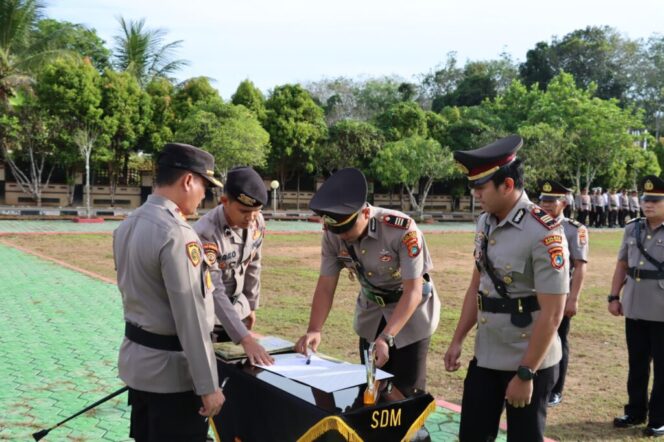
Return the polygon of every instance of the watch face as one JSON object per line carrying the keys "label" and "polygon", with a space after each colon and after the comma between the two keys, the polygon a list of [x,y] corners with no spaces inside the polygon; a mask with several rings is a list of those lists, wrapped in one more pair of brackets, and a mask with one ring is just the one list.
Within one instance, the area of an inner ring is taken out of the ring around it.
{"label": "watch face", "polygon": [[517,375],[520,379],[525,380],[532,380],[534,376],[533,372],[528,368],[526,367],[520,366],[517,371]]}

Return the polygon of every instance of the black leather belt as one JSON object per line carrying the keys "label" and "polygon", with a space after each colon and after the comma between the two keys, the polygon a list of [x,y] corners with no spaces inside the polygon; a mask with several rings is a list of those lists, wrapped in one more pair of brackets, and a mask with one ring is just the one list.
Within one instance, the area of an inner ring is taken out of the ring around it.
{"label": "black leather belt", "polygon": [[479,311],[495,313],[507,313],[511,314],[528,313],[540,310],[540,307],[536,296],[530,296],[522,298],[511,298],[507,299],[503,298],[492,298],[478,294],[477,302]]}
{"label": "black leather belt", "polygon": [[664,280],[664,271],[654,270],[644,270],[634,267],[630,267],[627,272],[628,276],[636,280],[639,279],[659,279]]}
{"label": "black leather belt", "polygon": [[166,351],[184,351],[177,335],[162,335],[149,332],[134,325],[127,322],[125,324],[125,336],[133,342],[154,349]]}

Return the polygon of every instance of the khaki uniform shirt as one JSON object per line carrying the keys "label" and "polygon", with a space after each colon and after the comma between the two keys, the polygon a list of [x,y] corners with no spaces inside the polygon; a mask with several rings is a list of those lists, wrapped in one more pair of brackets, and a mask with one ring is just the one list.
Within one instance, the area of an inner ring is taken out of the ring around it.
{"label": "khaki uniform shirt", "polygon": [[628,210],[629,203],[629,199],[627,195],[620,194],[620,209],[623,210]]}
{"label": "khaki uniform shirt", "polygon": [[[372,285],[388,291],[397,290],[402,286],[402,280],[415,279],[421,277],[432,269],[433,265],[423,236],[413,220],[403,213],[378,207],[369,206],[370,216],[367,234],[360,240],[348,244],[354,251]],[[440,301],[434,287],[430,294],[424,296],[418,307],[402,329],[395,337],[395,347],[400,348],[431,336],[438,326],[440,313]],[[382,307],[370,300],[360,291],[356,304],[354,323],[354,328],[359,336],[371,342],[375,339],[381,319],[389,320],[397,303],[390,303]],[[344,267],[354,274],[355,267],[343,241],[335,234],[325,230],[322,240],[321,276],[337,276]]]}
{"label": "khaki uniform shirt", "polygon": [[620,198],[618,194],[610,194],[609,196],[610,210],[616,211],[619,209],[620,203],[619,198]]}
{"label": "khaki uniform shirt", "polygon": [[570,259],[570,274],[573,274],[575,261],[579,260],[584,262],[588,262],[589,246],[588,239],[589,239],[587,227],[577,221],[561,216],[557,219],[561,222],[568,243]]}
{"label": "khaki uniform shirt", "polygon": [[212,265],[211,270],[215,291],[214,295],[217,324],[221,324],[232,340],[237,343],[249,333],[242,320],[259,307],[261,260],[261,254],[265,228],[265,222],[261,213],[248,229],[234,228],[228,225],[223,205],[219,205],[201,218],[194,226],[202,241],[205,253]]}
{"label": "khaki uniform shirt", "polygon": [[629,210],[637,212],[637,216],[640,209],[640,205],[639,198],[638,196],[630,196],[629,203]]}
{"label": "khaki uniform shirt", "polygon": [[591,200],[591,196],[589,195],[581,195],[580,198],[580,205],[582,209],[583,210],[590,211],[592,208]]}
{"label": "khaki uniform shirt", "polygon": [[[664,280],[646,279],[636,280],[628,276],[624,288],[622,302],[624,317],[631,319],[637,319],[664,322]],[[642,255],[637,246],[635,223],[641,223],[641,239],[644,250],[656,260],[660,262],[664,261],[664,225],[660,225],[653,232],[644,218],[636,218],[634,222],[630,221],[625,227],[623,239],[618,254],[618,260],[627,262],[628,266],[646,270],[657,270],[655,266]]]}
{"label": "khaki uniform shirt", "polygon": [[118,285],[122,296],[125,320],[149,332],[162,335],[177,335],[183,348],[183,352],[165,351],[146,347],[124,338],[119,351],[119,376],[129,386],[138,390],[159,393],[174,393],[194,390],[198,396],[213,393],[218,386],[217,367],[210,336],[214,323],[213,288],[198,236],[184,218],[175,203],[163,197],[151,195],[145,204],[132,213],[113,233],[113,246]]}
{"label": "khaki uniform shirt", "polygon": [[[543,225],[530,211],[538,206],[530,202],[525,192],[507,216],[498,225],[495,216],[484,213],[480,216],[477,225],[475,247],[475,259],[482,259],[482,242],[488,225],[487,252],[498,278],[507,283],[507,288],[510,298],[520,298],[541,294],[566,295],[569,290],[569,255],[567,243],[562,226],[558,225],[551,229]],[[532,331],[540,311],[532,312],[532,321],[527,327],[517,327],[510,322],[510,314],[483,312],[479,311],[475,350],[478,366],[497,370],[516,371],[528,346]],[[558,363],[561,358],[561,344],[557,333],[539,369],[548,368]],[[480,291],[491,298],[502,298],[488,275],[483,269],[480,273]]]}

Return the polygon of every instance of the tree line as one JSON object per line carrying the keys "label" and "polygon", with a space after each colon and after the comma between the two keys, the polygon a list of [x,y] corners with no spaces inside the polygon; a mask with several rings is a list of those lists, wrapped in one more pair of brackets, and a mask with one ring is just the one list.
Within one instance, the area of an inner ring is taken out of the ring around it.
{"label": "tree line", "polygon": [[434,183],[444,183],[448,192],[458,196],[467,191],[453,163],[451,151],[477,147],[507,134],[518,133],[526,140],[522,150],[529,184],[539,179],[555,178],[575,187],[633,187],[641,176],[660,173],[664,154],[660,126],[664,108],[664,36],[654,35],[646,40],[630,40],[610,27],[588,27],[535,45],[520,64],[504,53],[495,60],[458,62],[453,52],[440,65],[410,81],[395,77],[355,79],[342,77],[306,83],[278,85],[264,95],[249,79],[242,82],[229,101],[224,101],[206,76],[178,82],[172,76],[188,62],[176,57],[182,41],[169,42],[164,30],[147,28],[145,21],[118,19],[118,30],[112,49],[90,28],[44,17],[44,6],[39,0],[0,0],[0,121],[0,151],[18,185],[39,204],[42,190],[57,167],[70,185],[80,171],[104,170],[114,199],[115,186],[131,184],[131,169],[152,170],[152,158],[166,142],[175,141],[198,145],[215,155],[220,175],[236,165],[251,165],[282,183],[299,181],[301,176],[326,175],[342,167],[357,166],[383,187],[407,194],[415,210],[422,211]]}

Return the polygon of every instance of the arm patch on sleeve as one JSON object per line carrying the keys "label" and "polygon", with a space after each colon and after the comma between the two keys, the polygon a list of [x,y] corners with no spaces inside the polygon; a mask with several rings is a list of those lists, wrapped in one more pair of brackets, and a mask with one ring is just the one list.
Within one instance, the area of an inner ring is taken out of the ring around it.
{"label": "arm patch on sleeve", "polygon": [[186,252],[187,256],[195,268],[199,265],[201,261],[201,250],[199,244],[196,242],[190,242],[186,244]]}
{"label": "arm patch on sleeve", "polygon": [[208,265],[212,266],[213,265],[217,262],[217,258],[219,250],[218,249],[217,245],[214,243],[204,243],[203,246],[204,251]]}
{"label": "arm patch on sleeve", "polygon": [[549,215],[542,209],[538,206],[534,206],[530,212],[533,217],[541,224],[549,230],[556,228],[560,223]]}
{"label": "arm patch on sleeve", "polygon": [[409,218],[402,217],[394,215],[385,215],[381,217],[383,223],[392,227],[399,228],[405,230],[409,228],[411,221]]}
{"label": "arm patch on sleeve", "polygon": [[405,246],[407,250],[409,257],[413,258],[418,256],[422,248],[419,245],[418,236],[416,231],[409,232],[402,238],[402,242]]}

